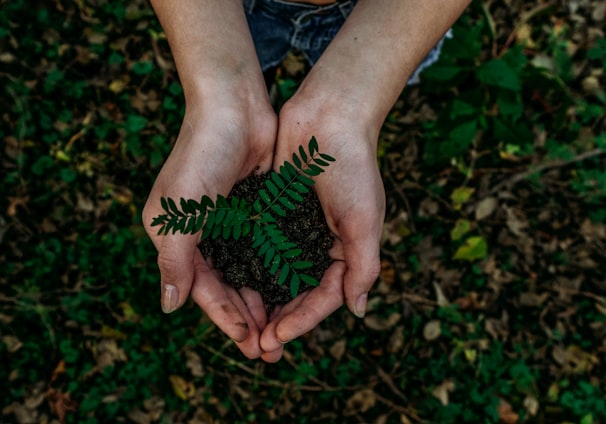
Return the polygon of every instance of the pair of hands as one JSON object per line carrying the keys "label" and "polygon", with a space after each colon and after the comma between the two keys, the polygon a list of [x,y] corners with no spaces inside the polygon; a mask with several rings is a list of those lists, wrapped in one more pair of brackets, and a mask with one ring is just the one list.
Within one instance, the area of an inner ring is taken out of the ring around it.
{"label": "pair of hands", "polygon": [[[158,263],[161,275],[161,300],[163,312],[169,313],[180,307],[190,295],[220,329],[233,340],[245,356],[275,362],[281,358],[285,344],[311,330],[345,302],[354,315],[361,317],[365,314],[367,295],[380,271],[379,245],[385,210],[385,195],[376,160],[377,130],[364,125],[355,115],[355,108],[344,108],[324,94],[300,90],[282,109],[278,120],[267,99],[260,104],[257,97],[254,105],[244,100],[208,105],[208,101],[188,101],[183,123],[174,148],[159,174],[143,210],[143,219],[146,230],[158,251]],[[330,253],[333,263],[326,271],[318,287],[299,295],[288,304],[278,307],[268,317],[259,293],[247,288],[236,290],[224,282],[221,275],[196,247],[200,237],[180,234],[158,236],[156,227],[150,227],[153,217],[162,213],[160,197],[199,198],[204,194],[213,198],[218,194],[227,195],[235,183],[251,173],[268,171],[272,166],[276,169],[296,151],[299,145],[306,145],[312,135],[317,139],[321,150],[338,159],[328,171],[315,178],[315,188],[335,241]]]}

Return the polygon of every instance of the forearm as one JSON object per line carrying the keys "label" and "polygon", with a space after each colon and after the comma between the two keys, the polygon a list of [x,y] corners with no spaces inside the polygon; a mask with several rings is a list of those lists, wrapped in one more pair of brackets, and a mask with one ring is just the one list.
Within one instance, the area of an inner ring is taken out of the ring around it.
{"label": "forearm", "polygon": [[186,98],[195,97],[203,90],[205,98],[228,98],[232,96],[265,96],[265,89],[262,75],[246,20],[241,0],[151,0],[152,6],[167,36],[185,94]]}
{"label": "forearm", "polygon": [[359,118],[371,121],[375,127],[380,126],[410,77],[418,65],[456,20],[471,0],[360,0],[338,34],[312,70],[305,83],[314,93],[325,92],[327,97],[340,98],[344,107],[350,107],[360,114]]}

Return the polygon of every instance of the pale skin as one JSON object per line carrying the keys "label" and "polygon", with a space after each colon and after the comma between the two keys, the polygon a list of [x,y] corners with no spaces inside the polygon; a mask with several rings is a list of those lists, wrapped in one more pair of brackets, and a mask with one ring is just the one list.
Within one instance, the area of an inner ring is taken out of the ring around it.
{"label": "pale skin", "polygon": [[[143,223],[157,250],[161,281],[161,302],[163,311],[170,313],[182,306],[190,295],[221,330],[234,341],[245,356],[275,362],[281,358],[285,344],[311,330],[344,303],[358,317],[364,317],[368,293],[380,272],[379,245],[385,210],[385,195],[376,160],[377,141],[383,121],[418,64],[467,7],[469,0],[360,0],[342,28],[320,59],[312,68],[299,89],[276,116],[272,109],[245,16],[241,0],[152,0],[152,5],[167,35],[185,95],[186,111],[178,138],[151,191],[143,212]],[[198,236],[156,236],[157,229],[150,226],[152,218],[160,214],[160,196],[199,198],[204,194],[213,197],[218,193],[227,195],[234,183],[252,173],[279,167],[301,145],[306,145],[312,135],[319,141],[321,150],[338,159],[327,172],[316,178],[315,188],[336,243],[330,252],[334,262],[322,278],[320,286],[300,295],[267,317],[259,293],[246,289],[236,291],[224,282],[209,260],[202,257],[197,248]],[[318,0],[318,5],[331,2]]]}

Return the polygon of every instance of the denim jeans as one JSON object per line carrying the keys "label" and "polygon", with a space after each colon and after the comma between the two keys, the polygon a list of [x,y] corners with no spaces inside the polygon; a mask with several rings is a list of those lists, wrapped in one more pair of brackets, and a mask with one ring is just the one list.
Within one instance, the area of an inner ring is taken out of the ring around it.
{"label": "denim jeans", "polygon": [[[341,0],[328,5],[319,6],[303,3],[290,2],[285,0],[243,0],[249,27],[254,41],[257,54],[263,71],[267,70],[280,64],[290,50],[299,50],[311,66],[316,62],[335,36],[354,7],[357,0]],[[450,38],[450,32],[434,47],[418,67],[409,80],[409,85],[418,82],[420,72],[438,59],[444,38]]]}

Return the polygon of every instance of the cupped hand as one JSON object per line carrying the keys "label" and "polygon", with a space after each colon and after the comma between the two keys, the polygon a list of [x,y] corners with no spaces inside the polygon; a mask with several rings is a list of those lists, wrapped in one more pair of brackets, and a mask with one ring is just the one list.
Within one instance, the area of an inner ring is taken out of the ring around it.
{"label": "cupped hand", "polygon": [[262,353],[259,344],[259,337],[267,322],[265,309],[260,296],[251,290],[244,289],[239,292],[224,282],[219,272],[213,268],[211,261],[203,257],[197,247],[199,235],[184,235],[180,234],[158,235],[158,227],[151,227],[152,219],[162,213],[160,197],[200,199],[203,194],[215,199],[217,194],[227,195],[236,182],[254,172],[267,171],[271,166],[276,134],[277,122],[275,114],[268,105],[240,113],[237,107],[189,107],[185,114],[181,129],[173,149],[156,179],[143,211],[143,222],[147,233],[158,251],[158,264],[161,276],[161,305],[164,312],[169,313],[181,307],[190,294],[194,300],[223,332],[236,342],[241,351],[249,358],[258,358]]}
{"label": "cupped hand", "polygon": [[366,124],[363,119],[356,119],[355,108],[335,108],[333,102],[322,103],[321,96],[314,96],[308,100],[300,100],[296,95],[283,108],[280,114],[276,153],[274,157],[274,169],[290,158],[300,145],[306,147],[311,137],[315,136],[319,145],[319,150],[332,156],[337,160],[315,179],[315,188],[329,227],[336,239],[329,253],[334,262],[325,273],[318,287],[300,295],[272,316],[261,337],[262,358],[268,361],[279,360],[283,344],[311,330],[344,303],[358,317],[364,317],[368,293],[378,276],[380,269],[379,246],[385,211],[385,193],[376,158],[377,128]]}

